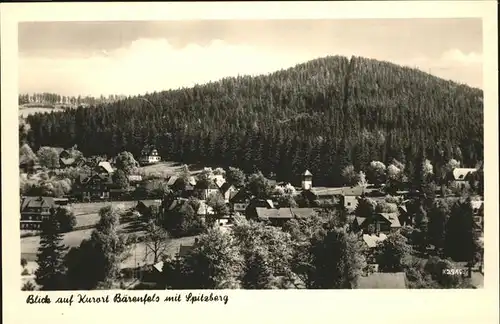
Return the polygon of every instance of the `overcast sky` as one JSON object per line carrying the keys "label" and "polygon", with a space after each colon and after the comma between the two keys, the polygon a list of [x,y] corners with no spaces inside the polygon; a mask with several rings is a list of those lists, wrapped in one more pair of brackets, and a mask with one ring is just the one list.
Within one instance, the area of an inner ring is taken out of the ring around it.
{"label": "overcast sky", "polygon": [[346,20],[267,20],[243,21],[239,20],[154,22],[149,21],[117,22],[35,22],[19,24],[19,89],[20,93],[53,92],[63,95],[138,94],[192,85],[239,74],[258,74],[270,72],[326,55],[355,55],[390,61],[419,68],[430,73],[477,87],[482,87],[482,28],[480,19],[350,19]]}

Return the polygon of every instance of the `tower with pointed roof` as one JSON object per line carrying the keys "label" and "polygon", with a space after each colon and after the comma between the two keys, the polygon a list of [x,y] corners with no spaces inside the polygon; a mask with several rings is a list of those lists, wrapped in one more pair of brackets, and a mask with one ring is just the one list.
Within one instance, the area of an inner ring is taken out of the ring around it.
{"label": "tower with pointed roof", "polygon": [[308,190],[312,189],[312,177],[313,177],[312,173],[308,170],[307,170],[303,173],[302,178],[302,189],[304,190]]}

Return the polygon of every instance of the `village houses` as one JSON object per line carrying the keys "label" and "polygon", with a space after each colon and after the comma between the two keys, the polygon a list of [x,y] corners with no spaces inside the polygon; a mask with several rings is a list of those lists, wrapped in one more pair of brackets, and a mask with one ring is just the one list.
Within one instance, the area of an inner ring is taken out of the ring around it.
{"label": "village houses", "polygon": [[452,182],[456,186],[463,189],[468,188],[469,188],[469,182],[474,174],[478,170],[475,168],[455,168],[447,175],[447,179]]}
{"label": "village houses", "polygon": [[41,197],[28,196],[24,197],[21,197],[20,204],[20,230],[39,230],[42,222],[50,217],[53,209],[67,204],[67,199],[59,199],[51,197]]}
{"label": "village houses", "polygon": [[74,195],[83,201],[106,200],[112,198],[113,194],[117,195],[122,191],[114,185],[112,176],[114,172],[114,170],[110,163],[106,161],[101,161],[92,172],[90,176],[81,175],[77,180],[73,189]]}

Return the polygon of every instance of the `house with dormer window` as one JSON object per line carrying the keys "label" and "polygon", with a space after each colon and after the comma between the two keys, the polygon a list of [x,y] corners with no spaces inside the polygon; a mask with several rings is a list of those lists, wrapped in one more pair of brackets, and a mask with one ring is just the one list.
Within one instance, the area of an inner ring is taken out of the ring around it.
{"label": "house with dormer window", "polygon": [[21,197],[21,205],[20,214],[21,212],[20,226],[21,230],[36,230],[40,229],[42,221],[49,218],[51,215],[51,210],[57,207],[53,197],[33,197],[30,196],[26,197]]}
{"label": "house with dormer window", "polygon": [[153,146],[145,146],[141,152],[141,155],[139,159],[139,163],[142,165],[149,165],[158,163],[162,160],[159,154],[157,149]]}
{"label": "house with dormer window", "polygon": [[362,217],[356,216],[353,221],[352,228],[356,231],[361,231],[364,233],[369,233],[369,226],[377,233],[385,233],[387,234],[395,231],[401,228],[399,217],[399,213],[374,213],[366,217]]}

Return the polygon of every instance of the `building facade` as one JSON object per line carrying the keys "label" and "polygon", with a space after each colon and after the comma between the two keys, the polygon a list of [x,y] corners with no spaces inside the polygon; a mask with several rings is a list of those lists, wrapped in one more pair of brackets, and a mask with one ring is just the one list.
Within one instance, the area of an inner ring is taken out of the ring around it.
{"label": "building facade", "polygon": [[141,156],[139,160],[140,164],[144,165],[148,165],[157,163],[161,161],[161,158],[156,148],[152,147],[145,147],[141,152]]}
{"label": "building facade", "polygon": [[21,205],[20,212],[21,216],[20,221],[20,230],[40,230],[42,222],[50,217],[52,209],[57,207],[57,205],[52,197],[21,197]]}

